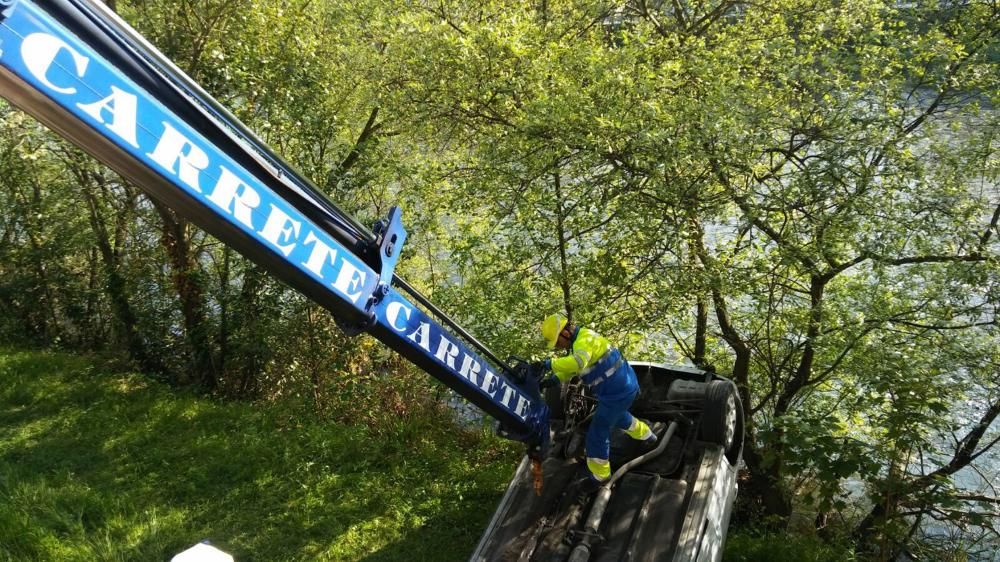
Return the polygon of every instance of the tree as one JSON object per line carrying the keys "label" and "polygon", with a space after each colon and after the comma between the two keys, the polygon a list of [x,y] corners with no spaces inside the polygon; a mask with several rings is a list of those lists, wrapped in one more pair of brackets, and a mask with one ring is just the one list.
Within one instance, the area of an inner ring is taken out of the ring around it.
{"label": "tree", "polygon": [[167,369],[158,356],[151,352],[146,336],[141,328],[138,315],[132,301],[134,292],[129,286],[130,280],[124,251],[133,238],[139,213],[139,192],[134,186],[112,175],[106,170],[96,165],[77,150],[63,149],[58,157],[65,168],[76,181],[76,193],[83,204],[102,265],[104,277],[104,289],[113,314],[117,321],[117,333],[124,344],[130,357],[148,374],[166,374]]}
{"label": "tree", "polygon": [[[889,2],[878,0],[781,0],[761,5],[734,1],[408,2],[272,3],[222,0],[205,3],[118,2],[121,13],[342,206],[368,223],[383,216],[392,202],[402,202],[411,237],[399,272],[501,353],[529,354],[537,348],[536,323],[544,311],[559,309],[615,338],[633,359],[689,361],[732,376],[747,410],[746,481],[740,491],[749,515],[770,515],[781,526],[794,510],[844,511],[844,482],[863,480],[870,505],[854,530],[862,548],[886,559],[916,546],[920,524],[936,517],[986,527],[994,496],[960,490],[953,479],[996,447],[997,244],[1000,201],[997,196],[998,6],[995,2]],[[44,189],[63,164],[30,160],[47,141],[18,141],[14,129],[7,131],[4,195],[18,213],[0,213],[4,256],[20,267],[0,268],[0,307],[42,340],[81,332],[80,310],[112,310],[131,350],[147,336],[186,350],[202,384],[236,395],[271,395],[304,388],[324,412],[323,388],[350,393],[341,371],[367,377],[393,364],[367,341],[336,337],[327,316],[165,209],[158,209],[95,168],[73,164],[87,213],[66,217],[74,232],[93,231],[97,248],[69,258],[79,242],[35,219],[40,210],[63,218],[66,206]],[[118,234],[134,213],[144,222],[129,239],[160,243],[156,256],[138,260]],[[155,278],[155,305],[147,305],[138,280]],[[99,270],[107,280],[102,298],[96,290]],[[979,410],[960,409],[970,399]]]}
{"label": "tree", "polygon": [[[465,243],[458,244],[463,286],[454,299],[492,321],[480,329],[513,346],[527,343],[501,332],[530,331],[527,320],[541,304],[571,306],[605,328],[672,333],[676,348],[693,361],[730,367],[750,416],[746,458],[751,479],[744,490],[766,513],[787,519],[794,495],[807,483],[816,490],[815,506],[832,510],[844,480],[859,472],[874,481],[889,477],[870,453],[895,438],[852,423],[888,423],[889,418],[865,417],[870,411],[898,412],[926,430],[941,403],[953,407],[964,386],[933,384],[945,372],[966,380],[968,362],[945,365],[944,358],[995,332],[996,117],[986,110],[996,98],[996,6],[992,3],[895,5],[890,2],[733,3],[656,5],[633,1],[614,11],[587,1],[562,6],[534,5],[519,18],[506,18],[513,4],[500,2],[464,7],[440,4],[415,10],[403,27],[409,38],[401,58],[414,66],[407,97],[460,159],[448,177],[460,210]],[[932,341],[942,352],[894,358],[902,350],[925,344],[928,326],[940,332]],[[915,398],[883,401],[887,383],[912,383]]]}
{"label": "tree", "polygon": [[0,309],[3,313],[3,332],[13,340],[34,343],[49,342],[72,346],[87,337],[82,333],[90,319],[86,314],[91,307],[93,258],[85,235],[87,227],[72,202],[63,197],[68,183],[59,166],[47,158],[52,142],[32,120],[4,105],[0,125],[0,165],[4,172],[0,181],[2,208],[0,223]]}

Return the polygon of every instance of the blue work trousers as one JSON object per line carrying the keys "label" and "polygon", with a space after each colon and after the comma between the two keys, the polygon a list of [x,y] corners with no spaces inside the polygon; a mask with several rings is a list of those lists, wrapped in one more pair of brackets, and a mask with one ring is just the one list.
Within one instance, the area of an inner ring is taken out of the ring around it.
{"label": "blue work trousers", "polygon": [[629,429],[633,421],[633,417],[628,410],[638,393],[638,389],[623,397],[610,399],[599,398],[598,405],[590,423],[586,438],[586,454],[588,458],[594,458],[608,460],[610,455],[610,432],[613,426],[623,430]]}

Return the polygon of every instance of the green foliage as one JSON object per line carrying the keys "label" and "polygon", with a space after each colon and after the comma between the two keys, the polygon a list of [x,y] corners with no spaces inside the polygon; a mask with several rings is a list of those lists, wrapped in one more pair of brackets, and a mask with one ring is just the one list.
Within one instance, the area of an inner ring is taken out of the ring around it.
{"label": "green foliage", "polygon": [[37,123],[25,115],[13,110],[5,103],[0,103],[0,138],[5,139],[0,155],[0,205],[4,209],[0,224],[0,335],[6,339],[37,343],[73,345],[88,337],[90,300],[93,296],[93,287],[88,285],[87,255],[92,251],[86,224],[73,200],[64,196],[72,181],[63,175],[58,164],[48,157],[53,141]]}
{"label": "green foliage", "polygon": [[57,354],[4,351],[0,359],[0,555],[3,560],[163,560],[205,538],[243,560],[463,560],[473,547],[517,461],[515,450],[491,437],[462,430],[434,410],[412,411],[397,425],[376,431],[364,426],[330,423],[303,415],[303,411],[224,403],[177,393],[140,375],[109,372],[92,360]]}
{"label": "green foliage", "polygon": [[[545,310],[562,308],[624,342],[637,330],[647,341],[628,350],[631,357],[659,359],[668,353],[656,338],[669,333],[675,352],[731,367],[750,411],[748,465],[756,482],[747,488],[787,516],[793,493],[800,492],[819,509],[844,510],[842,484],[856,475],[907,505],[933,505],[900,474],[908,469],[931,471],[952,461],[939,445],[957,424],[949,413],[972,393],[996,404],[995,376],[970,376],[996,345],[996,115],[991,102],[1000,91],[994,51],[998,34],[996,6],[987,2],[944,7],[938,3],[830,2],[821,0],[756,6],[623,3],[612,10],[602,3],[580,1],[553,7],[500,1],[413,11],[385,44],[393,59],[406,62],[406,98],[426,120],[427,134],[455,159],[447,188],[453,193],[455,284],[437,295],[471,319],[475,332],[505,348],[531,349],[534,322]],[[690,311],[696,302],[711,302],[711,319],[699,335]],[[704,357],[694,357],[696,335],[709,345]],[[904,530],[913,520],[892,515]]]}
{"label": "green foliage", "polygon": [[[944,507],[948,519],[976,525],[982,514],[957,496],[952,477],[994,442],[997,399],[998,128],[1000,15],[995,2],[781,0],[764,4],[573,0],[556,4],[507,0],[423,3],[365,0],[240,2],[116,2],[122,15],[345,208],[369,223],[400,202],[411,236],[398,271],[501,356],[541,354],[536,324],[546,312],[562,309],[615,339],[631,359],[695,361],[714,365],[737,380],[748,413],[746,496],[786,519],[797,497],[813,508],[847,515],[843,483],[862,479],[873,507],[857,532],[889,556],[908,540],[913,514]],[[394,432],[393,416],[412,408],[406,394],[381,384],[388,376],[418,386],[421,375],[369,340],[344,338],[328,316],[200,232],[134,194],[133,188],[54,141],[16,112],[4,110],[0,144],[0,338],[117,351],[180,384],[199,364],[220,396],[296,399],[333,420],[357,419]],[[172,254],[171,232],[188,251]]]}
{"label": "green foliage", "polygon": [[856,560],[852,547],[833,544],[829,544],[814,536],[785,534],[758,534],[750,532],[730,533],[727,538],[726,547],[723,556],[723,562],[852,562]]}

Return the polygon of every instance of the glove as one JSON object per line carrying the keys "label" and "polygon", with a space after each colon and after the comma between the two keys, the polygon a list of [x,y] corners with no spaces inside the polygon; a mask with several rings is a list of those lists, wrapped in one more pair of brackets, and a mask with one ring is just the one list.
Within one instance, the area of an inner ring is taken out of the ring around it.
{"label": "glove", "polygon": [[530,364],[533,371],[540,376],[544,375],[546,373],[551,370],[551,362],[550,358],[542,361],[537,361]]}
{"label": "glove", "polygon": [[541,380],[539,384],[539,389],[544,390],[550,387],[555,386],[560,384],[560,380],[555,376],[551,376]]}

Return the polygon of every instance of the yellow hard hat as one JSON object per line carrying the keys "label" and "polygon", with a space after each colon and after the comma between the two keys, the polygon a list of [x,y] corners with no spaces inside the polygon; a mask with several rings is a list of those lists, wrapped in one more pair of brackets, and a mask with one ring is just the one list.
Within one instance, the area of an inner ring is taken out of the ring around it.
{"label": "yellow hard hat", "polygon": [[547,344],[550,349],[554,349],[558,338],[559,334],[567,324],[569,320],[563,315],[556,312],[545,317],[541,325],[541,333]]}

